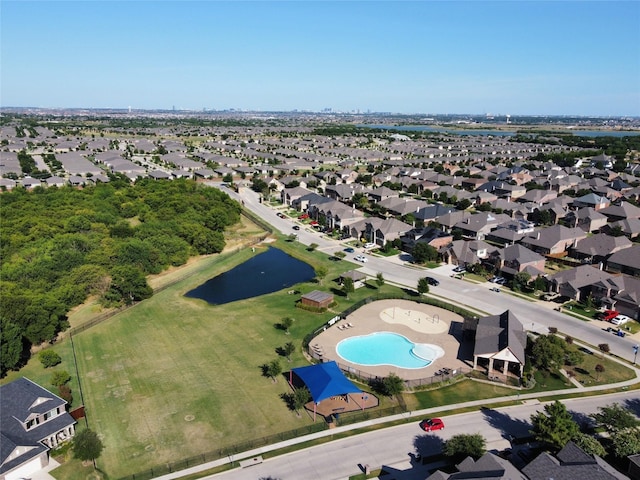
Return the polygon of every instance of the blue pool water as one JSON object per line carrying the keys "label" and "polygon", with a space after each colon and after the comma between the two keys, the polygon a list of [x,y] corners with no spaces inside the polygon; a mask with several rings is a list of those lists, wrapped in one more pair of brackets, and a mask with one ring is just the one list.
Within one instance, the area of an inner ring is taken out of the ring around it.
{"label": "blue pool water", "polygon": [[441,348],[435,345],[427,344],[415,344],[405,337],[401,335],[389,332],[377,332],[369,335],[352,337],[340,341],[336,348],[339,355],[345,360],[356,364],[369,366],[388,365],[410,369],[422,368],[428,366],[437,358],[444,354]]}

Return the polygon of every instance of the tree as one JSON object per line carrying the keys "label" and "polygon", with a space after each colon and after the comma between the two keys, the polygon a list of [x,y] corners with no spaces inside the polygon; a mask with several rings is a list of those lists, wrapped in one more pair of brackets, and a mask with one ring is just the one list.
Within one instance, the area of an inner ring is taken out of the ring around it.
{"label": "tree", "polygon": [[291,327],[294,321],[295,320],[291,317],[286,317],[282,319],[281,326],[285,331],[287,335],[289,334],[289,330]]}
{"label": "tree", "polygon": [[71,378],[70,374],[66,371],[62,370],[63,371],[55,371],[52,373],[50,381],[51,385],[59,387],[69,382]]}
{"label": "tree", "polygon": [[565,357],[565,364],[571,366],[579,365],[584,359],[584,353],[583,353],[575,348],[572,348],[566,352]]}
{"label": "tree", "polygon": [[316,278],[317,278],[319,283],[322,283],[322,281],[326,276],[328,274],[328,270],[326,266],[322,265],[319,266],[315,268],[315,272]]}
{"label": "tree", "polygon": [[296,350],[295,345],[291,342],[289,342],[284,345],[283,350],[283,351],[289,362],[291,361],[290,357],[292,353]]}
{"label": "tree", "polygon": [[312,243],[308,246],[308,250],[311,251],[313,251],[317,249],[319,245],[316,243]]}
{"label": "tree", "polygon": [[38,356],[40,361],[45,368],[49,368],[58,364],[62,361],[61,357],[54,351],[50,349],[46,349],[39,352]]}
{"label": "tree", "polygon": [[600,377],[601,373],[602,373],[605,371],[605,367],[601,364],[596,364],[594,368],[597,373],[596,377],[596,381],[598,381]]}
{"label": "tree", "polygon": [[595,420],[597,424],[605,429],[610,435],[614,435],[621,431],[631,428],[635,428],[640,426],[640,422],[630,410],[621,406],[617,402],[603,407],[598,407],[599,413],[596,413],[589,415]]}
{"label": "tree", "polygon": [[631,428],[619,432],[611,438],[612,452],[617,458],[624,458],[630,455],[634,455],[640,453],[640,430],[636,428]]}
{"label": "tree", "polygon": [[423,277],[418,280],[417,289],[418,293],[422,295],[425,294],[429,293],[429,285],[427,277]]}
{"label": "tree", "polygon": [[554,335],[540,335],[535,341],[531,350],[532,358],[532,364],[537,368],[548,370],[560,367],[563,363],[565,351],[562,344],[562,340]]}
{"label": "tree", "polygon": [[378,287],[382,287],[385,283],[385,280],[382,272],[378,272],[376,276],[376,283]]}
{"label": "tree", "polygon": [[382,383],[383,390],[385,394],[390,397],[397,397],[404,391],[405,387],[404,381],[398,376],[394,373],[390,373],[387,377],[383,378]]}
{"label": "tree", "polygon": [[83,461],[93,461],[99,457],[104,447],[97,433],[89,429],[79,431],[73,438],[73,447],[74,457]]}
{"label": "tree", "polygon": [[524,272],[519,272],[514,275],[512,285],[513,291],[521,291],[525,287],[526,287],[531,277],[530,273]]}
{"label": "tree", "polygon": [[353,279],[349,277],[345,277],[344,276],[343,281],[342,289],[347,299],[349,298],[349,294],[354,292],[355,290]]}
{"label": "tree", "polygon": [[599,441],[595,437],[579,432],[572,440],[576,445],[582,449],[585,453],[593,455],[597,455],[601,457],[605,457],[607,453],[605,449]]}
{"label": "tree", "polygon": [[108,293],[110,299],[118,301],[124,301],[125,305],[151,297],[154,292],[147,283],[145,276],[139,269],[128,265],[114,267],[112,274],[112,279],[110,289]]}
{"label": "tree", "polygon": [[537,440],[544,443],[554,450],[560,450],[566,443],[577,435],[579,431],[579,426],[573,419],[564,404],[556,400],[555,402],[544,406],[544,412],[538,412],[531,416],[531,422],[533,426],[531,432]]}
{"label": "tree", "polygon": [[607,343],[602,343],[598,345],[598,347],[603,354],[605,354],[609,352],[610,350],[609,344]]}
{"label": "tree", "polygon": [[274,383],[277,383],[277,376],[282,372],[282,368],[279,361],[276,359],[277,360],[272,360],[266,367],[266,374],[272,379]]}
{"label": "tree", "polygon": [[480,434],[459,434],[453,436],[443,444],[443,452],[446,456],[451,458],[453,462],[458,463],[466,458],[470,456],[476,460],[480,458],[486,451],[486,439]]}
{"label": "tree", "polygon": [[432,246],[424,242],[417,242],[411,252],[411,254],[415,262],[420,264],[425,263],[429,261],[436,261],[438,257],[438,253],[436,249]]}
{"label": "tree", "polygon": [[11,322],[3,320],[0,329],[0,377],[4,376],[6,372],[15,368],[19,365],[23,349],[23,336],[20,327]]}
{"label": "tree", "polygon": [[294,390],[293,397],[293,405],[297,413],[301,409],[311,400],[311,396],[309,390],[305,387],[301,387],[303,388],[298,388]]}

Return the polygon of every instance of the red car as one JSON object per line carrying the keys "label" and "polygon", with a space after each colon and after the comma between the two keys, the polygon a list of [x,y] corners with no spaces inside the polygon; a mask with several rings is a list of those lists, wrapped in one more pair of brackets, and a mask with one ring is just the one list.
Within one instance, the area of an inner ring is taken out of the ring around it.
{"label": "red car", "polygon": [[420,426],[423,430],[428,432],[443,429],[444,425],[443,421],[439,418],[434,418],[430,419],[426,419],[420,422]]}
{"label": "red car", "polygon": [[606,310],[598,316],[605,321],[610,321],[617,317],[619,314],[619,312],[615,310]]}

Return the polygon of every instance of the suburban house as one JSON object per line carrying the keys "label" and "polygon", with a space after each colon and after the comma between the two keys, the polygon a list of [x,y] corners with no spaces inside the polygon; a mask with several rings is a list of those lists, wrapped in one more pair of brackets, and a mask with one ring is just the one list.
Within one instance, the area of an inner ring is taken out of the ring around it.
{"label": "suburban house", "polygon": [[399,238],[412,230],[413,226],[394,218],[388,218],[383,220],[379,219],[368,218],[366,221],[366,226],[364,235],[367,240],[380,246],[384,246],[386,242],[391,242]]}
{"label": "suburban house", "polygon": [[544,274],[544,270],[546,259],[539,254],[530,250],[522,245],[516,244],[502,249],[496,250],[490,254],[490,261],[495,265],[496,269],[511,277],[516,274],[522,272],[530,273],[532,279]]}
{"label": "suburban house", "polygon": [[521,239],[520,243],[530,249],[543,255],[550,255],[565,254],[570,247],[575,245],[580,240],[586,238],[586,232],[579,228],[568,228],[561,225],[553,225],[553,226],[537,231],[532,236],[528,236]]}
{"label": "suburban house", "polygon": [[482,317],[474,317],[465,319],[463,329],[465,336],[474,340],[473,363],[474,370],[480,366],[486,369],[487,374],[490,379],[505,380],[510,373],[521,379],[525,362],[526,333],[520,320],[511,311],[507,310],[501,314]]}
{"label": "suburban house", "polygon": [[573,205],[575,208],[590,207],[594,208],[597,211],[599,211],[606,208],[610,206],[610,202],[607,198],[594,194],[596,193],[590,193],[578,198],[573,200]]}
{"label": "suburban house", "polygon": [[629,478],[616,470],[597,455],[587,454],[571,440],[554,456],[547,452],[540,454],[521,470],[529,480],[569,479],[598,480],[621,480]]}
{"label": "suburban house", "polygon": [[28,379],[21,378],[0,387],[0,480],[27,478],[48,465],[49,461],[48,454],[49,450],[72,438],[75,432],[75,421],[66,411],[67,402]]}
{"label": "suburban house", "polygon": [[570,249],[570,255],[574,258],[582,260],[586,263],[597,263],[606,261],[608,257],[617,252],[632,247],[633,243],[625,236],[615,237],[601,233],[579,240],[576,245]]}
{"label": "suburban house", "polygon": [[607,224],[608,218],[600,212],[591,207],[584,207],[574,211],[569,212],[565,217],[566,224],[572,227],[578,227],[582,229],[586,232],[593,232],[601,229]]}
{"label": "suburban house", "polygon": [[578,301],[583,301],[591,294],[594,299],[608,297],[611,291],[618,291],[621,287],[619,276],[615,276],[592,265],[582,265],[577,267],[559,272],[549,277],[550,291],[558,293],[562,295]]}
{"label": "suburban house", "polygon": [[461,266],[471,265],[476,264],[487,258],[492,251],[497,249],[483,241],[477,240],[459,240],[451,242],[448,246],[443,248],[440,252],[445,263]]}
{"label": "suburban house", "polygon": [[426,243],[432,246],[438,250],[450,244],[453,240],[453,236],[444,232],[440,229],[432,227],[425,227],[423,228],[414,228],[401,237],[402,243],[401,249],[407,252],[411,252],[417,243]]}
{"label": "suburban house", "polygon": [[283,204],[291,206],[294,201],[306,195],[313,193],[309,190],[305,188],[299,187],[294,187],[290,188],[286,188],[281,191],[281,200]]}
{"label": "suburban house", "polygon": [[463,220],[455,224],[454,228],[462,231],[462,235],[468,239],[483,240],[487,234],[498,227],[501,223],[506,223],[511,221],[511,217],[505,214],[493,214],[488,212],[484,212],[468,216]]}
{"label": "suburban house", "polygon": [[616,252],[607,259],[607,270],[613,273],[619,272],[633,276],[640,277],[640,245],[634,245],[629,248]]}
{"label": "suburban house", "polygon": [[636,219],[640,218],[640,208],[633,205],[627,202],[622,201],[619,205],[611,205],[608,207],[601,210],[601,213],[607,217],[610,222],[632,219]]}
{"label": "suburban house", "polygon": [[458,472],[454,473],[446,473],[440,470],[437,470],[425,479],[427,480],[484,480],[488,479],[495,480],[528,480],[528,478],[517,469],[511,462],[500,457],[491,452],[487,452],[475,462],[472,457],[468,457],[456,466]]}

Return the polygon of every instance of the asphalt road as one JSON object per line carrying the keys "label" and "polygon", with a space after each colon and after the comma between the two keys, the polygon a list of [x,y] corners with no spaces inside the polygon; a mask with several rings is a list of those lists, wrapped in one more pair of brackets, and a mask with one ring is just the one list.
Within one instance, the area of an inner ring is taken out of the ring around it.
{"label": "asphalt road", "polygon": [[[612,354],[631,362],[635,361],[634,345],[640,343],[640,339],[629,336],[622,338],[604,330],[608,324],[597,321],[583,321],[571,316],[554,310],[557,304],[552,302],[530,301],[509,293],[505,290],[499,293],[489,291],[493,284],[478,284],[451,277],[453,266],[444,266],[434,269],[425,269],[408,263],[408,258],[396,257],[391,259],[367,254],[367,263],[361,263],[354,260],[355,255],[362,254],[360,249],[354,253],[348,254],[345,260],[354,263],[354,268],[358,268],[365,273],[374,276],[381,271],[387,281],[415,289],[420,278],[428,275],[437,278],[440,282],[439,287],[431,287],[430,293],[487,314],[499,314],[509,309],[520,319],[526,329],[548,334],[548,327],[555,327],[562,333],[597,347],[600,343],[607,343]],[[243,202],[245,207],[264,219],[285,234],[293,233],[298,235],[298,241],[306,245],[313,243],[319,244],[318,249],[330,254],[344,249],[347,243],[330,239],[311,228],[289,218],[282,219],[276,215],[277,211],[260,202],[258,194],[247,188],[242,188],[239,194],[219,184],[210,184],[219,187],[237,200]],[[293,225],[301,225],[300,230],[293,230]]]}
{"label": "asphalt road", "polygon": [[[421,418],[416,417],[415,422],[345,438],[267,460],[260,464],[207,477],[211,479],[236,480],[258,479],[271,477],[283,480],[321,480],[344,479],[361,472],[364,465],[369,465],[373,469],[386,465],[403,472],[402,479],[424,478],[427,467],[414,462],[414,454],[419,453],[424,457],[438,453],[444,441],[458,434],[481,433],[486,440],[488,450],[500,450],[510,446],[509,437],[526,437],[530,428],[530,416],[543,408],[543,404],[534,401],[522,405],[497,409],[491,409],[444,417],[445,429],[431,433],[422,432],[418,425]],[[637,392],[625,392],[616,394],[568,400],[563,402],[578,421],[588,421],[588,414],[597,412],[598,407],[616,402],[640,414],[640,400]]]}

